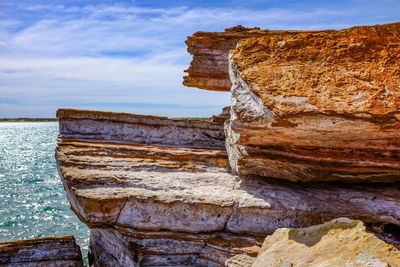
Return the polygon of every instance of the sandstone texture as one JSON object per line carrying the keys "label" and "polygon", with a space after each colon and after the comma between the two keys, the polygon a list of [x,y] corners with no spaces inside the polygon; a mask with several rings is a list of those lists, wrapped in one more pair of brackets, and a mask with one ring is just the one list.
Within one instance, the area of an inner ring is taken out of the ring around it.
{"label": "sandstone texture", "polygon": [[[400,225],[400,189],[397,185],[373,184],[344,185],[331,183],[315,183],[306,185],[269,179],[256,176],[241,176],[231,173],[227,154],[223,147],[210,148],[204,144],[204,138],[214,141],[214,137],[210,135],[188,142],[178,139],[154,139],[157,146],[142,141],[146,134],[160,128],[157,123],[169,128],[178,137],[193,126],[193,121],[179,120],[181,127],[176,127],[177,120],[143,116],[142,121],[146,121],[146,131],[142,131],[130,121],[119,121],[118,129],[128,129],[135,139],[128,139],[123,135],[118,135],[110,124],[120,114],[90,111],[60,110],[60,135],[56,152],[57,165],[72,209],[82,221],[91,228],[91,261],[97,266],[110,264],[114,266],[181,265],[216,266],[249,266],[256,256],[263,238],[281,227],[304,227],[321,223],[342,216],[363,220],[375,225]],[[210,128],[222,133],[224,120],[216,119],[220,122],[201,121],[202,132]],[[96,125],[95,129],[102,129],[101,139],[97,138],[84,127],[80,127],[82,119],[88,125]]]}
{"label": "sandstone texture", "polygon": [[305,182],[318,181],[367,182],[395,182],[400,180],[400,145],[399,138],[400,112],[400,23],[382,25],[356,27],[339,31],[267,33],[261,37],[244,39],[240,41],[229,57],[230,67],[230,77],[232,82],[231,119],[226,125],[226,143],[232,169],[237,173],[243,175],[253,174],[287,180]]}
{"label": "sandstone texture", "polygon": [[9,267],[83,267],[82,257],[80,247],[76,244],[75,239],[71,236],[67,236],[63,237],[51,237],[28,240],[23,240],[4,242],[0,242],[0,266]]}
{"label": "sandstone texture", "polygon": [[264,242],[259,254],[252,267],[277,266],[324,266],[328,267],[343,266],[394,266],[400,266],[400,251],[391,245],[389,245],[379,239],[372,234],[366,232],[362,221],[354,221],[344,218],[342,218],[319,225],[301,229],[291,229],[283,228],[279,229],[272,235],[267,237]]}

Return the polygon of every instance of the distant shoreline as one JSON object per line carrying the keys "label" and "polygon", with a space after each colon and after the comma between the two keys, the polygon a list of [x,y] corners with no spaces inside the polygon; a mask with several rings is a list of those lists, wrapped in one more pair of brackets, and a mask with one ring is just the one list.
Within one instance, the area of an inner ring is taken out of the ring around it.
{"label": "distant shoreline", "polygon": [[0,118],[0,123],[3,122],[58,122],[58,119],[56,118]]}

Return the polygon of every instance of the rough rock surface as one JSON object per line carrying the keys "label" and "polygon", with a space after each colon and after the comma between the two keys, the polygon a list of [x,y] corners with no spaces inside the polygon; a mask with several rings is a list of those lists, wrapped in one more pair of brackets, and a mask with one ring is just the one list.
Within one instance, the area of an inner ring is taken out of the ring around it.
{"label": "rough rock surface", "polygon": [[232,169],[239,174],[254,174],[281,179],[306,182],[313,181],[378,182],[394,182],[400,180],[400,111],[400,23],[358,27],[337,31],[282,33],[266,34],[261,37],[241,40],[230,56],[230,77],[232,82],[231,119],[226,125],[227,147]]}
{"label": "rough rock surface", "polygon": [[0,242],[0,266],[15,267],[17,266],[22,267],[78,267],[83,266],[82,257],[80,248],[76,243],[74,237],[70,236],[66,236],[64,237],[51,237],[28,240],[21,240],[5,242]]}
{"label": "rough rock surface", "polygon": [[[305,185],[253,176],[240,177],[230,172],[228,157],[224,149],[209,149],[200,138],[200,146],[194,142],[186,142],[182,145],[181,140],[174,140],[157,139],[157,145],[135,143],[141,136],[158,128],[157,122],[167,123],[169,119],[160,120],[154,117],[153,125],[145,116],[149,130],[140,132],[128,122],[120,122],[119,129],[131,128],[134,141],[127,141],[124,135],[117,135],[106,116],[119,117],[116,113],[87,112],[83,117],[74,116],[80,111],[64,110],[58,112],[64,116],[60,120],[61,133],[56,151],[57,164],[71,207],[78,217],[91,228],[91,249],[92,261],[99,265],[111,262],[116,266],[123,266],[129,262],[141,265],[174,264],[178,265],[193,264],[213,266],[239,266],[244,262],[251,262],[261,244],[259,239],[281,227],[305,227],[343,216],[359,219],[375,224],[387,224],[400,225],[400,188],[396,185],[374,184],[344,186],[336,183],[313,183]],[[91,125],[96,125],[96,129],[102,129],[101,139],[93,138],[86,128],[79,128],[81,119],[87,122],[89,116]],[[218,122],[202,122],[202,126],[219,127],[222,132],[222,120]],[[179,136],[187,127],[174,127],[174,135]]]}
{"label": "rough rock surface", "polygon": [[252,267],[277,266],[324,266],[328,267],[341,266],[394,266],[400,266],[400,251],[380,240],[372,234],[366,232],[362,221],[353,221],[345,218],[341,218],[323,224],[302,229],[291,229],[283,228],[279,229],[272,235],[267,237],[264,242],[259,254]]}

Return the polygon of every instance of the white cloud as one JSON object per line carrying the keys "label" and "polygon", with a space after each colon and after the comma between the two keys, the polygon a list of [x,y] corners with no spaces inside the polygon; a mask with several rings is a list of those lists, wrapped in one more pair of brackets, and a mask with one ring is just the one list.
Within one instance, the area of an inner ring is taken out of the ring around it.
{"label": "white cloud", "polygon": [[[248,27],[258,26],[262,28],[277,29],[308,29],[343,28],[359,24],[372,24],[385,22],[398,11],[399,7],[386,7],[386,13],[382,13],[379,4],[375,10],[370,1],[367,5],[358,4],[349,8],[309,7],[301,9],[297,6],[290,7],[253,10],[232,7],[228,8],[189,8],[185,7],[157,8],[140,7],[117,4],[104,4],[80,6],[46,5],[18,6],[18,10],[26,10],[12,13],[0,20],[0,99],[16,99],[18,103],[6,110],[5,104],[0,105],[0,118],[12,110],[19,113],[23,112],[22,106],[25,102],[27,114],[41,114],[52,111],[48,116],[54,116],[53,112],[57,106],[70,103],[85,104],[83,108],[110,109],[140,113],[140,108],[117,107],[117,103],[139,103],[168,104],[182,107],[181,113],[172,107],[157,108],[153,114],[174,115],[192,116],[206,112],[216,112],[219,108],[229,104],[229,94],[203,91],[183,87],[181,83],[184,69],[189,65],[190,57],[187,53],[184,42],[187,36],[197,31],[221,31],[225,28],[241,24]],[[207,105],[212,107],[200,109],[198,107]],[[143,112],[150,111],[142,107]],[[100,103],[111,103],[108,106]]]}

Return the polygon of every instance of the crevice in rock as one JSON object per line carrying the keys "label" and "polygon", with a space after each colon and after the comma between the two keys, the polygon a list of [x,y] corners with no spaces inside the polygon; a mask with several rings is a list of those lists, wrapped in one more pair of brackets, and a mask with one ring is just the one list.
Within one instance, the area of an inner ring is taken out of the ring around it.
{"label": "crevice in rock", "polygon": [[400,249],[400,226],[390,223],[385,224],[379,223],[365,223],[366,228],[367,232],[373,233],[377,237],[385,242],[394,246],[398,249]]}
{"label": "crevice in rock", "polygon": [[121,212],[123,211],[129,199],[129,196],[125,201],[123,205],[122,206],[121,210],[119,211],[118,216],[117,216],[115,221],[114,224],[115,225],[117,225]]}

